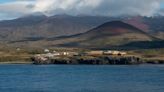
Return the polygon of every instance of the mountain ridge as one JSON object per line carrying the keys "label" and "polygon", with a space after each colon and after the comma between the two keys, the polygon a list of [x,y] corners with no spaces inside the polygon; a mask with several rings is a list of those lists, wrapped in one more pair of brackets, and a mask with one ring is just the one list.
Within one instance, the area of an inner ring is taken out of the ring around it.
{"label": "mountain ridge", "polygon": [[156,38],[137,28],[129,24],[127,24],[121,21],[111,21],[113,22],[108,22],[103,24],[84,33],[76,35],[65,37],[61,37],[57,39],[51,40],[49,41],[59,42],[63,42],[64,40],[64,43],[61,43],[55,45],[64,46],[81,47],[86,47],[90,46],[91,47],[95,47],[118,46],[130,43],[130,42],[147,41],[152,41],[157,40]]}
{"label": "mountain ridge", "polygon": [[[159,18],[161,22],[163,17],[157,18],[153,18],[149,19],[154,21],[149,21],[148,22],[149,18],[141,17],[133,18],[113,18],[98,16],[80,16],[60,15],[49,16],[51,17],[43,16],[29,16],[20,18],[13,20],[0,22],[0,42],[5,43],[9,43],[10,45],[15,44],[13,45],[18,45],[24,44],[28,46],[30,45],[33,46],[37,46],[40,41],[44,46],[57,46],[57,45],[71,43],[68,45],[74,44],[79,45],[92,43],[90,44],[95,44],[95,43],[102,47],[103,44],[108,46],[109,44],[114,45],[124,45],[121,43],[128,44],[128,41],[136,41],[137,39],[140,41],[146,41],[144,40],[150,41],[155,40],[162,39],[164,35],[162,30],[155,31],[158,24],[160,29],[163,29],[162,24],[161,26],[158,22]],[[109,29],[114,31],[100,31],[92,32],[92,30],[106,30]],[[104,28],[105,24],[110,25],[110,27],[105,27]],[[150,31],[150,29],[153,30],[154,28],[154,32]],[[151,27],[149,26],[153,26],[154,23],[155,27]],[[63,39],[68,39],[64,42]],[[113,36],[111,39],[109,35]],[[136,33],[135,30],[139,30]],[[131,31],[128,30],[134,30],[130,33]],[[77,37],[77,36],[81,36],[82,37]],[[107,39],[108,40],[103,40],[103,39]],[[128,21],[130,20],[131,22]],[[6,22],[7,24],[4,23]],[[155,35],[158,34],[157,36]],[[119,40],[122,39],[124,40]],[[107,41],[109,42],[104,42]]]}

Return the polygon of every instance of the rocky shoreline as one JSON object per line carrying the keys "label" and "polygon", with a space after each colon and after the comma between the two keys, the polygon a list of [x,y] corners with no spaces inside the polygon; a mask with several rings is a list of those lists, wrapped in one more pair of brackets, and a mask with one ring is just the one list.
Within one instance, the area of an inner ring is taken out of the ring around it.
{"label": "rocky shoreline", "polygon": [[78,57],[65,57],[49,58],[46,60],[44,60],[38,59],[34,57],[32,58],[33,64],[39,65],[46,64],[65,64],[80,65],[78,64],[82,65],[80,64],[84,65],[82,64],[91,65],[130,65],[139,64],[143,64],[144,62],[141,58],[133,56],[117,56],[115,57],[111,56],[107,56],[91,57],[93,56],[82,57],[76,56]]}

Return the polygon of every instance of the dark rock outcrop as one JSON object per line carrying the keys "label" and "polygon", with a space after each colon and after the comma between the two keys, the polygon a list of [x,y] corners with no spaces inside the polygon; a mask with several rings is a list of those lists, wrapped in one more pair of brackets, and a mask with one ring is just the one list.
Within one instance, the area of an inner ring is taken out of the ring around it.
{"label": "dark rock outcrop", "polygon": [[89,58],[85,58],[85,59],[82,57],[65,58],[59,59],[60,58],[55,59],[51,58],[52,59],[48,58],[46,59],[48,60],[42,60],[34,58],[32,58],[32,59],[35,65],[36,64],[71,64],[75,65],[79,64],[94,65],[128,65],[139,64],[143,63],[142,59],[141,58],[132,56],[128,57],[123,57],[119,56],[117,57],[105,56],[103,57],[99,57]]}

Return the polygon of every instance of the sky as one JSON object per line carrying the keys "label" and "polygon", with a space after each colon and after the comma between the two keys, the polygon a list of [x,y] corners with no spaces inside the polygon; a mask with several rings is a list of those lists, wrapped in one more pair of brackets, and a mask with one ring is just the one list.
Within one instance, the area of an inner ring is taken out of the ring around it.
{"label": "sky", "polygon": [[164,0],[0,0],[0,20],[5,20],[12,19],[27,15],[32,14],[38,12],[42,13],[48,16],[50,16],[58,14],[79,15],[83,15],[100,16],[144,16],[152,17],[150,16],[160,15],[164,16]]}

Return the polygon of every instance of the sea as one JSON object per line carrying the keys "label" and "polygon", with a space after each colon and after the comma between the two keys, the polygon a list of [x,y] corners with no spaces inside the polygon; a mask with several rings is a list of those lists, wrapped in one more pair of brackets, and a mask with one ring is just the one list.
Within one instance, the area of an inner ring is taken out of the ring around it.
{"label": "sea", "polygon": [[28,65],[8,64],[2,64],[4,65],[0,65],[0,92],[164,92],[164,65],[34,65],[26,64]]}

